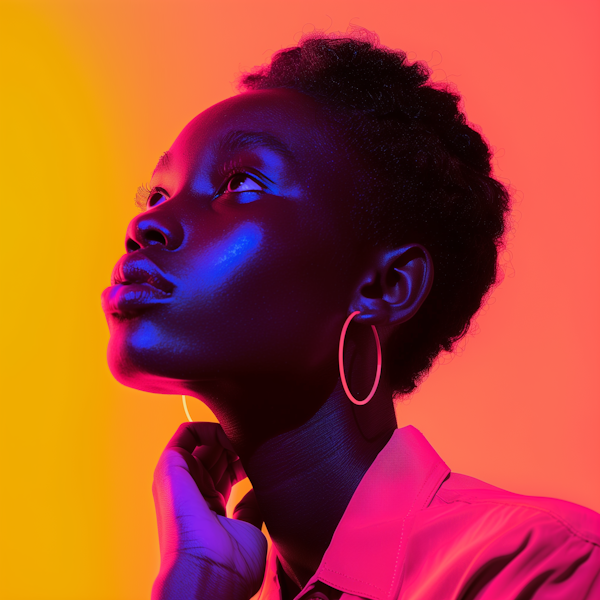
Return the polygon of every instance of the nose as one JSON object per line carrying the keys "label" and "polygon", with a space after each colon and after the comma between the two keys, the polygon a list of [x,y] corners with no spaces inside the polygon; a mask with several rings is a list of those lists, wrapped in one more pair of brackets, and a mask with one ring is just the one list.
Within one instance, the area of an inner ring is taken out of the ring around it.
{"label": "nose", "polygon": [[127,252],[132,252],[141,248],[145,248],[154,245],[162,245],[165,249],[174,250],[178,248],[183,241],[184,235],[183,228],[178,220],[162,211],[158,209],[143,213],[132,219],[127,229],[126,240],[125,244]]}

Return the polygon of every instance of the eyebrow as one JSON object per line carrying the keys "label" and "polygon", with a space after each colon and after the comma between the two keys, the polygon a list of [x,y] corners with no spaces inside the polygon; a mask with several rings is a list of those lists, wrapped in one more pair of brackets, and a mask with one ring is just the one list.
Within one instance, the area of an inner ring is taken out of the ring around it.
{"label": "eyebrow", "polygon": [[168,167],[170,159],[169,151],[165,151],[160,157],[153,171],[153,175],[159,170],[165,169]]}
{"label": "eyebrow", "polygon": [[224,136],[218,145],[218,150],[232,152],[259,147],[263,147],[271,150],[279,154],[284,158],[291,160],[295,157],[289,147],[280,139],[266,132],[238,131],[233,131]]}
{"label": "eyebrow", "polygon": [[[289,147],[281,140],[275,136],[265,132],[237,131],[233,131],[224,136],[217,146],[219,151],[227,151],[231,153],[241,150],[259,147],[264,147],[277,153],[289,160],[293,160],[294,156]],[[168,168],[170,160],[170,154],[166,150],[160,157],[154,170],[153,174],[160,170]]]}

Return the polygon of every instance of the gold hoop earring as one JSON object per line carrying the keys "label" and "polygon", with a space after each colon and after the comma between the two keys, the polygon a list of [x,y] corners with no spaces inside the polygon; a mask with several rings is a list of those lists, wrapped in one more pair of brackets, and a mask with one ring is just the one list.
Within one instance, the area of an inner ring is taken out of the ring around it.
{"label": "gold hoop earring", "polygon": [[190,415],[188,409],[185,395],[182,395],[182,398],[184,410],[187,417],[190,422],[193,422],[193,420]]}
{"label": "gold hoop earring", "polygon": [[349,389],[344,372],[343,354],[345,338],[348,327],[351,321],[356,315],[360,314],[360,311],[355,311],[348,316],[345,322],[341,332],[338,357],[339,361],[339,368],[342,385],[347,396],[355,405],[363,405],[369,402],[376,392],[380,379],[382,367],[382,356],[379,336],[375,326],[371,325],[375,338],[377,350],[377,370],[374,384],[369,394],[365,400],[360,401],[354,398]]}

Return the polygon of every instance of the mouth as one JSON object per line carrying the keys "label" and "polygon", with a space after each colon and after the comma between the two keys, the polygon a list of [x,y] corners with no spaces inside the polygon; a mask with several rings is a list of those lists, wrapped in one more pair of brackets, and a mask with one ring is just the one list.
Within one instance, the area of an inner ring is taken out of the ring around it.
{"label": "mouth", "polygon": [[167,303],[172,295],[175,285],[169,281],[157,266],[145,256],[131,253],[122,257],[116,264],[111,277],[111,286],[105,289],[102,294],[102,307],[105,313],[117,316],[126,317],[132,316],[154,305]]}
{"label": "mouth", "polygon": [[147,284],[167,294],[171,294],[175,286],[171,283],[154,263],[144,256],[136,256],[132,254],[124,255],[118,262],[113,270],[111,281],[112,285],[120,285]]}

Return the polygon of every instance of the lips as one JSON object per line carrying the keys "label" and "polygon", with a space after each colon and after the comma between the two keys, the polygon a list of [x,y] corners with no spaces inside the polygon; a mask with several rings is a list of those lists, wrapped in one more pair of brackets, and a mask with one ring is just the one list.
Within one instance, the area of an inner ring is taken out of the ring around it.
{"label": "lips", "polygon": [[102,307],[106,314],[118,314],[122,316],[131,316],[154,304],[162,304],[168,302],[175,287],[152,261],[142,255],[132,253],[122,257],[114,267],[111,279],[112,286],[104,290],[102,294]]}
{"label": "lips", "polygon": [[129,254],[122,257],[115,266],[112,273],[111,282],[114,285],[122,284],[127,285],[136,283],[141,284],[145,283],[167,294],[171,294],[175,286],[170,282],[166,278],[155,264],[146,257],[132,254]]}

